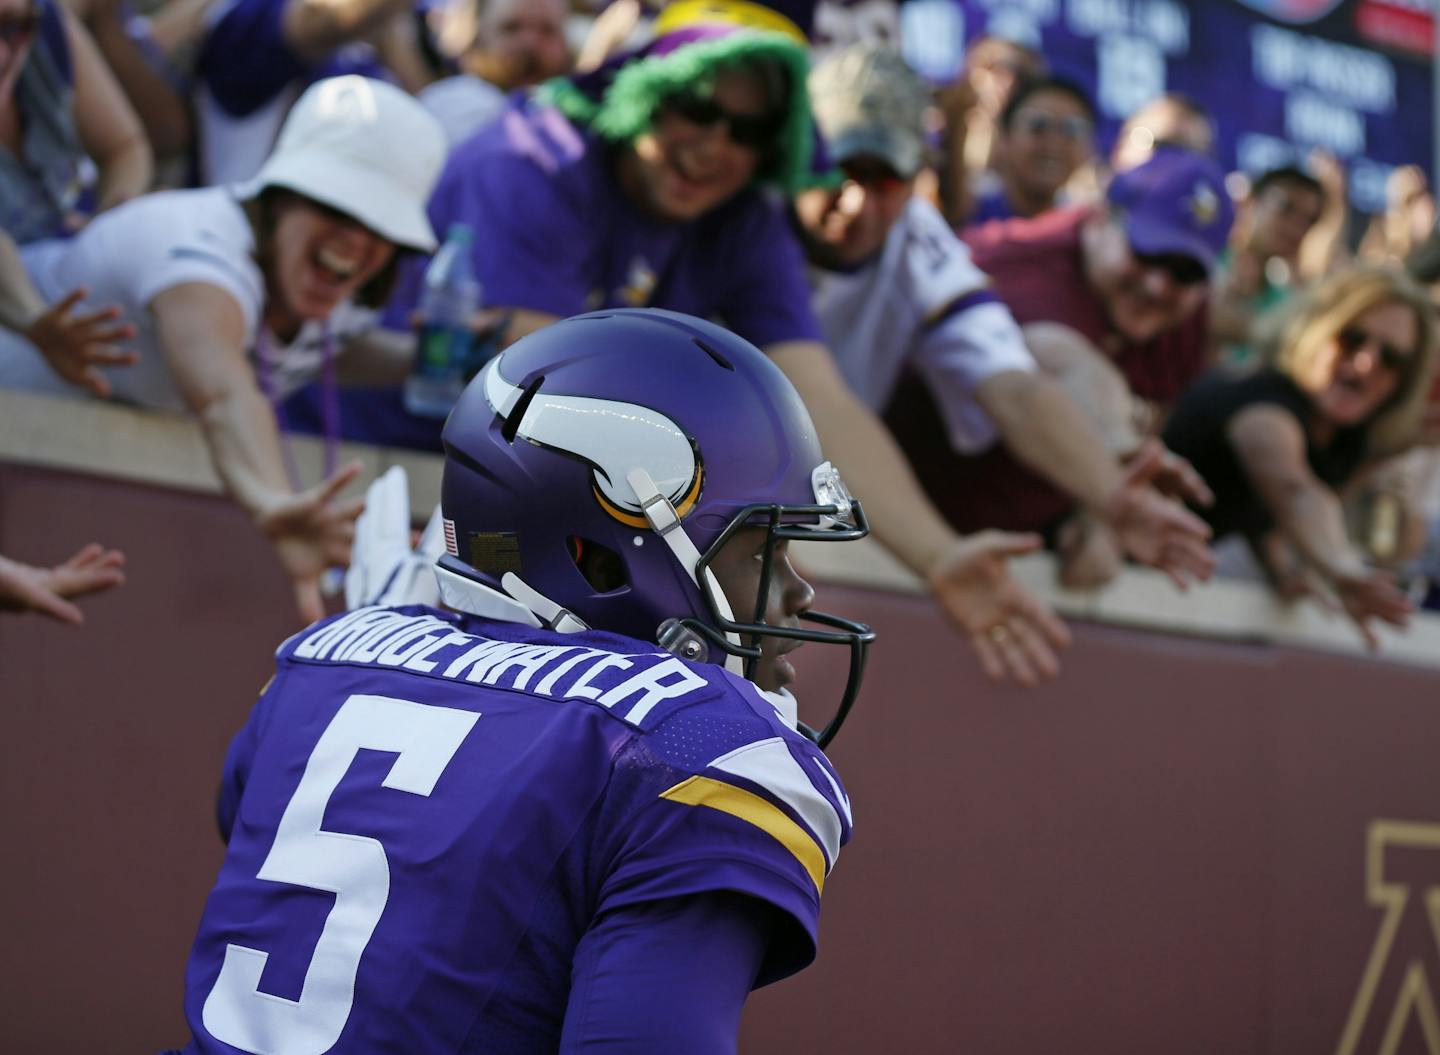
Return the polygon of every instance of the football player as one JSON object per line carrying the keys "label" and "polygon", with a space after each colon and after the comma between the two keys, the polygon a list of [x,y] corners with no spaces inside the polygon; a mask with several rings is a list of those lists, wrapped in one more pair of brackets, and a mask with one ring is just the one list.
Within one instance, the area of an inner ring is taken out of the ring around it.
{"label": "football player", "polygon": [[[302,1055],[330,1052],[535,1052],[732,1053],[746,993],[807,966],[815,953],[821,888],[851,830],[850,804],[822,747],[856,698],[870,629],[811,609],[813,592],[790,562],[793,540],[849,541],[867,534],[866,518],[820,451],[808,412],[784,375],[756,347],[706,321],[654,309],[591,313],[544,328],[512,345],[472,382],[446,424],[442,509],[445,550],[436,571],[446,608],[365,606],[302,631],[279,647],[276,674],[228,754],[219,812],[228,851],[188,963],[185,1007],[194,1038],[186,1051]],[[835,717],[820,733],[798,721],[788,652],[804,643],[838,648],[850,671]]]}

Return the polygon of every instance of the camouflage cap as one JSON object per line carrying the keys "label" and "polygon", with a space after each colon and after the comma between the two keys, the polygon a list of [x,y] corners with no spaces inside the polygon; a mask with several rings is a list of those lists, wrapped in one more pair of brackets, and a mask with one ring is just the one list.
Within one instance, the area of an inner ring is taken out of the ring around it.
{"label": "camouflage cap", "polygon": [[848,46],[829,55],[813,69],[808,80],[813,113],[831,159],[838,164],[863,153],[885,160],[901,177],[913,176],[925,161],[925,111],[930,103],[929,89],[894,50],[865,43]]}

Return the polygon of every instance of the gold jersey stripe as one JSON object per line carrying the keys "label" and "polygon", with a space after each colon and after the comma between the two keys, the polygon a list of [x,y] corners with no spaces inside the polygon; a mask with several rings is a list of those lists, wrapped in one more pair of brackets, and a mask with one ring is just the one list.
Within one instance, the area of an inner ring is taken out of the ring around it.
{"label": "gold jersey stripe", "polygon": [[702,776],[694,776],[662,792],[661,798],[693,806],[704,806],[724,812],[747,822],[767,833],[790,852],[810,876],[818,894],[822,892],[825,873],[825,861],[822,851],[811,835],[776,806],[755,794],[730,784]]}

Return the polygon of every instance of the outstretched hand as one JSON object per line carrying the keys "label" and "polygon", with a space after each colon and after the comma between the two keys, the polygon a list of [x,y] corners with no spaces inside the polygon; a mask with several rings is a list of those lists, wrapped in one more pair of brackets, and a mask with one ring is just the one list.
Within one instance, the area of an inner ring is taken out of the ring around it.
{"label": "outstretched hand", "polygon": [[82,287],[71,291],[36,317],[23,334],[44,356],[51,368],[67,382],[87,389],[101,398],[110,396],[111,386],[98,367],[133,365],[139,356],[133,351],[116,347],[116,343],[134,337],[136,326],[121,320],[121,309],[114,306],[77,314],[75,310],[89,292]]}
{"label": "outstretched hand", "polygon": [[281,561],[293,584],[298,612],[308,622],[313,622],[325,616],[319,581],[328,567],[348,565],[354,532],[354,522],[364,508],[364,498],[339,500],[339,493],[363,471],[360,462],[353,462],[315,486],[277,502],[257,519],[258,525],[276,547]]}
{"label": "outstretched hand", "polygon": [[0,556],[0,610],[22,611],[32,610],[77,627],[85,622],[81,610],[67,599],[111,588],[124,583],[124,554],[92,542],[60,564],[50,568],[34,567]]}
{"label": "outstretched hand", "polygon": [[1168,451],[1155,439],[1146,441],[1126,466],[1122,482],[1108,501],[1103,514],[1127,554],[1136,560],[1165,572],[1180,590],[1187,589],[1191,580],[1204,581],[1211,576],[1217,560],[1208,543],[1212,531],[1204,521],[1160,492],[1208,504],[1214,497],[1188,461]]}
{"label": "outstretched hand", "polygon": [[1007,559],[1036,551],[1042,543],[1038,535],[985,530],[960,540],[947,558],[928,577],[929,586],[949,618],[963,632],[967,634],[987,676],[996,681],[1009,677],[1026,687],[1057,676],[1060,665],[1055,651],[1070,644],[1071,636],[1064,623],[1042,601],[1032,595],[1012,576]]}
{"label": "outstretched hand", "polygon": [[1364,569],[1334,576],[1332,585],[1345,612],[1355,624],[1370,650],[1378,650],[1380,642],[1371,624],[1377,618],[1399,628],[1407,627],[1414,605],[1395,584],[1393,576],[1385,570]]}

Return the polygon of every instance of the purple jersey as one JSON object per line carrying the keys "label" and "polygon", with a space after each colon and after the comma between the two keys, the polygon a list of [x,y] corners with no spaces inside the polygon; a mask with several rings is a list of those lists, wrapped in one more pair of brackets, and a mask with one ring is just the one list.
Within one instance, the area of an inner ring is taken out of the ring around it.
{"label": "purple jersey", "polygon": [[690,664],[637,641],[596,632],[565,635],[415,607],[361,609],[310,628],[280,647],[276,676],[230,749],[219,811],[230,848],[204,914],[187,971],[186,1007],[196,1052],[240,1051],[313,1055],[334,1049],[407,1052],[552,1052],[558,1047],[576,947],[589,928],[609,911],[713,890],[738,892],[773,906],[779,919],[757,985],[791,974],[813,959],[822,882],[850,833],[849,802],[825,756],[788,726],[754,686],[712,665]]}

